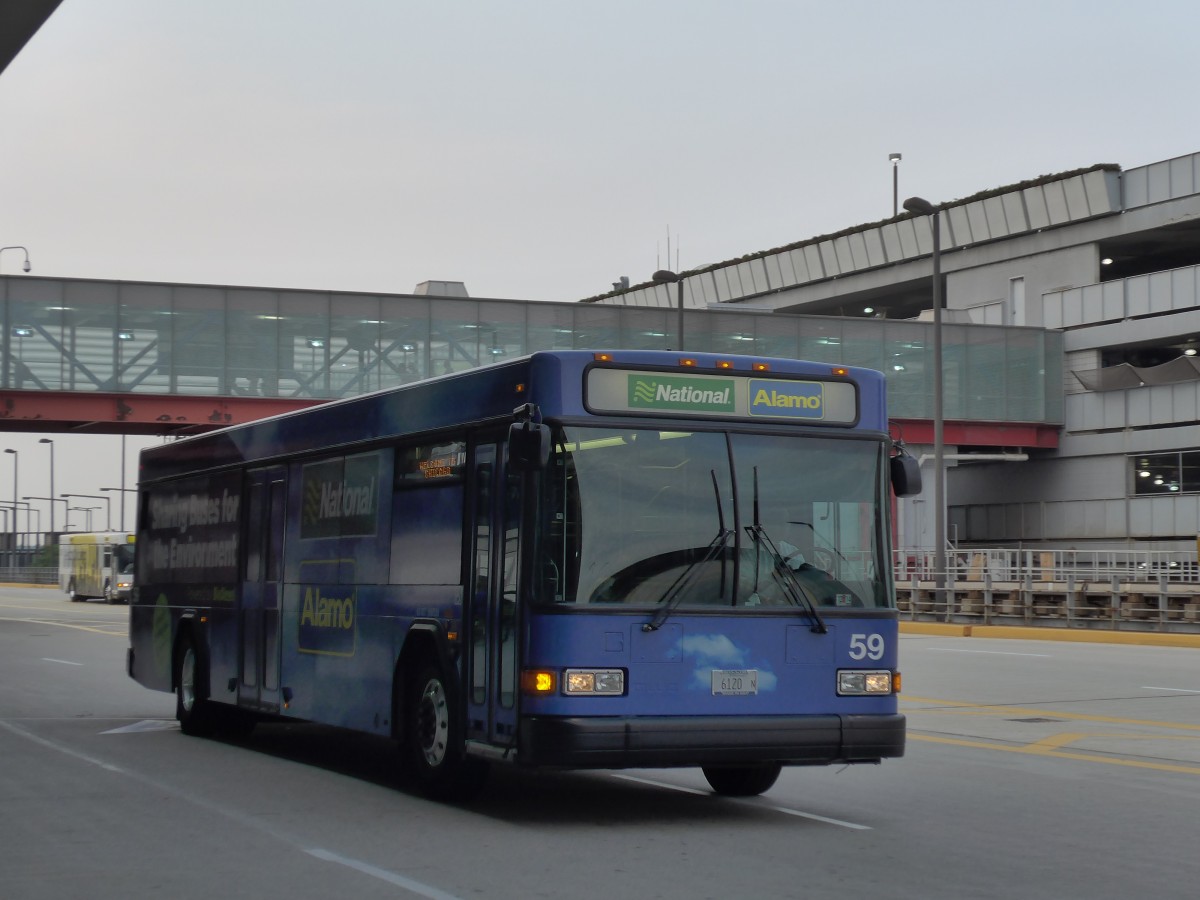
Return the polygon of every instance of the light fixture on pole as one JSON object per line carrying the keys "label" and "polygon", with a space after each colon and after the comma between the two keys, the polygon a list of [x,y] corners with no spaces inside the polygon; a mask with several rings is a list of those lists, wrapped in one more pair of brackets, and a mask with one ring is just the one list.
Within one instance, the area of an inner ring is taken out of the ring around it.
{"label": "light fixture on pole", "polygon": [[[103,492],[116,492],[137,494],[137,489],[132,489],[121,487],[100,487],[99,490]],[[120,502],[120,513],[119,530],[123,532],[125,529],[125,499],[122,495]]]}
{"label": "light fixture on pole", "polygon": [[673,283],[677,284],[677,331],[678,345],[676,349],[682,351],[684,347],[684,303],[683,276],[669,270],[657,270],[651,277],[654,284],[668,284]]}
{"label": "light fixture on pole", "polygon": [[[111,498],[106,496],[96,495],[90,495],[74,493],[63,493],[61,496],[65,498],[70,497],[76,497],[92,499],[100,499],[105,501],[107,507],[106,520],[106,529],[111,531]],[[99,507],[92,507],[98,510]]]}
{"label": "light fixture on pole", "polygon": [[898,166],[902,156],[900,153],[890,153],[888,158],[892,165],[893,169],[893,217],[897,216],[899,211],[898,202]]}
{"label": "light fixture on pole", "polygon": [[[54,440],[47,438],[43,438],[38,441],[41,444],[48,444],[50,451],[50,496],[53,497],[55,492],[54,483],[55,462],[54,459]],[[55,534],[55,524],[54,505],[52,501],[50,504],[50,533]]]}
{"label": "light fixture on pole", "polygon": [[20,250],[24,253],[25,257],[22,267],[23,271],[27,273],[31,271],[31,266],[28,251],[26,247],[19,245],[12,245],[10,246],[0,247],[0,254],[7,250]]}
{"label": "light fixture on pole", "polygon": [[909,197],[903,204],[904,209],[913,214],[931,217],[932,239],[932,285],[934,352],[934,490],[935,518],[934,577],[938,600],[946,603],[945,618],[950,621],[951,612],[945,591],[947,570],[946,557],[946,521],[944,471],[944,420],[942,328],[942,308],[943,304],[940,265],[940,214],[938,208],[921,197]]}

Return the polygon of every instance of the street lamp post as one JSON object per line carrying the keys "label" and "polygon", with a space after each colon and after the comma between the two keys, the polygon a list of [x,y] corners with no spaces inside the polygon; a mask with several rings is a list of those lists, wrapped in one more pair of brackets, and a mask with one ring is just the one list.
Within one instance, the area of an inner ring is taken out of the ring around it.
{"label": "street lamp post", "polygon": [[890,153],[888,159],[892,163],[893,171],[893,216],[898,216],[898,166],[902,156],[900,153]]}
{"label": "street lamp post", "polygon": [[10,448],[5,450],[5,453],[13,455],[14,461],[13,490],[13,514],[11,535],[12,541],[11,546],[10,565],[15,566],[16,562],[17,532],[17,496],[19,451]]}
{"label": "street lamp post", "polygon": [[[114,492],[131,493],[136,494],[138,490],[121,487],[100,487],[99,490],[103,492]],[[125,499],[123,495],[120,500],[120,516],[119,529],[125,531]]]}
{"label": "street lamp post", "polygon": [[[70,497],[75,497],[93,499],[101,499],[107,504],[106,523],[106,529],[111,531],[111,498],[100,495],[89,495],[74,493],[63,493],[61,496],[65,498]],[[97,509],[100,507],[92,507]]]}
{"label": "street lamp post", "polygon": [[675,283],[677,287],[677,326],[678,350],[684,350],[684,302],[683,277],[679,274],[669,270],[658,270],[651,276],[654,284],[666,284]]}
{"label": "street lamp post", "polygon": [[31,266],[28,251],[26,247],[19,245],[12,245],[10,246],[0,247],[0,254],[7,250],[19,250],[23,251],[25,258],[22,266],[23,271],[27,273],[31,271]]}
{"label": "street lamp post", "polygon": [[[54,483],[55,462],[54,457],[54,440],[47,438],[41,438],[38,443],[49,445],[50,455],[50,497],[54,497],[55,490]],[[52,501],[50,504],[50,530],[51,534],[55,534],[55,526],[54,505]]]}
{"label": "street lamp post", "polygon": [[940,214],[938,208],[921,197],[910,197],[902,204],[909,213],[931,216],[932,250],[934,361],[934,482],[935,528],[934,568],[935,586],[939,601],[945,602],[945,617],[948,622],[952,614],[945,592],[947,570],[946,559],[946,523],[944,471],[944,421],[942,319],[943,304],[940,265]]}

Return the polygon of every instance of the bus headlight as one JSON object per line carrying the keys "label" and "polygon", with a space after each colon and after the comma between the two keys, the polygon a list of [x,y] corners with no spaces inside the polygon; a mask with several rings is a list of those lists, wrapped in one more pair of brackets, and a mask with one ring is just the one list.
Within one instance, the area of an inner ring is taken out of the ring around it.
{"label": "bus headlight", "polygon": [[837,695],[870,695],[889,694],[893,693],[893,673],[888,670],[839,670],[837,674]]}
{"label": "bus headlight", "polygon": [[620,695],[624,693],[624,671],[619,669],[567,669],[563,674],[563,684],[564,692],[569,695]]}

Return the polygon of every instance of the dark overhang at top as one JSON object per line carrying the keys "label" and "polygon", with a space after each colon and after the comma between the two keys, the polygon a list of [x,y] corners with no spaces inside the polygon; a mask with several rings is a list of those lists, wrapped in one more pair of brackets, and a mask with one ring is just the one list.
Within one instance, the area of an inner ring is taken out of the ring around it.
{"label": "dark overhang at top", "polygon": [[8,0],[0,5],[0,74],[4,71],[60,4],[61,0]]}

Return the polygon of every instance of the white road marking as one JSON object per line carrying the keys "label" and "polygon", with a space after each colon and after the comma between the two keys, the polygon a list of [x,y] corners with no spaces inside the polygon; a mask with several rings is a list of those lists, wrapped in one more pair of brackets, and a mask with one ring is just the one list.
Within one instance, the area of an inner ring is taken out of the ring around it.
{"label": "white road marking", "polygon": [[305,847],[298,836],[271,826],[248,814],[244,814],[168,784],[77,751],[61,743],[40,737],[17,725],[0,719],[0,729],[110,772],[124,776],[224,817],[243,826],[271,836],[316,858],[350,867],[431,900],[462,900],[456,896],[389,871],[321,849]]}
{"label": "white road marking", "polygon": [[[792,816],[855,830],[872,830],[870,826],[849,822],[789,808],[760,802],[750,799],[724,798],[761,808],[766,808]],[[673,784],[624,774],[612,773],[613,777],[629,781],[667,789],[694,795],[707,796],[712,796],[713,792],[700,790]]]}
{"label": "white road marking", "polygon": [[143,720],[138,722],[112,729],[100,733],[105,735],[114,734],[154,732],[179,729],[179,722],[170,720]]}
{"label": "white road marking", "polygon": [[52,658],[42,658],[43,661],[75,666],[82,667],[83,665],[82,663]]}
{"label": "white road marking", "polygon": [[1028,657],[1051,658],[1052,654],[1026,653],[1003,651],[994,651],[952,648],[936,647],[928,647],[923,649],[943,652],[960,653],[969,653],[989,655],[1002,655]]}
{"label": "white road marking", "polygon": [[390,871],[319,848],[309,848],[304,851],[317,859],[342,865],[401,888],[430,900],[460,900],[456,896]]}
{"label": "white road marking", "polygon": [[1176,692],[1200,694],[1200,690],[1196,690],[1176,688],[1149,686],[1143,686],[1142,690]]}

